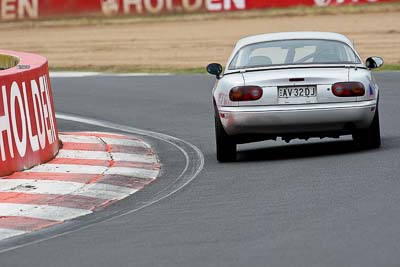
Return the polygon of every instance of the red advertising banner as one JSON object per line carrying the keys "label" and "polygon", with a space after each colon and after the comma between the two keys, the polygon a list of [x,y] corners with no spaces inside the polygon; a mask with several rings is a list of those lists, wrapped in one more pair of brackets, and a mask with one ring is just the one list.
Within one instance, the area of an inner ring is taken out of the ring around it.
{"label": "red advertising banner", "polygon": [[9,51],[0,51],[4,61],[5,55],[11,55],[19,59],[18,66],[10,68],[4,70],[0,70],[0,176],[8,175],[16,171],[20,171],[48,161],[54,157],[58,151],[59,145],[58,133],[55,115],[47,62],[45,58],[35,55]]}
{"label": "red advertising banner", "polygon": [[299,5],[308,6],[321,6],[319,7],[328,6],[333,6],[353,4],[364,4],[382,2],[395,2],[397,1],[383,0],[264,0],[260,1],[256,0],[246,0],[246,9],[259,9],[275,7],[282,7],[301,6]]}
{"label": "red advertising banner", "polygon": [[208,12],[234,11],[239,10],[261,9],[277,7],[287,7],[303,5],[306,6],[320,6],[354,4],[364,4],[382,2],[396,2],[400,0],[84,0],[0,0],[0,20],[30,19],[65,16],[78,16],[96,14],[112,15],[145,14],[173,13]]}

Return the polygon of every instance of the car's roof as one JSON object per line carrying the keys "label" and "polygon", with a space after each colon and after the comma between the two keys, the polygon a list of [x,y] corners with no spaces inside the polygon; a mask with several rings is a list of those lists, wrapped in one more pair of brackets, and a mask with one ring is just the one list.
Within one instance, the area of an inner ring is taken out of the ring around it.
{"label": "car's roof", "polygon": [[235,48],[239,48],[250,44],[269,41],[285,40],[302,39],[320,39],[340,41],[345,43],[352,47],[353,47],[352,41],[345,36],[341,34],[329,32],[282,32],[278,33],[275,33],[256,35],[243,38],[238,41]]}
{"label": "car's roof", "polygon": [[[237,52],[243,47],[251,44],[263,42],[285,40],[313,39],[318,40],[328,40],[339,41],[344,43],[350,46],[354,51],[359,58],[359,54],[355,50],[352,41],[345,36],[341,34],[330,32],[280,32],[278,33],[271,33],[267,34],[255,35],[243,38],[239,40],[236,44],[228,61],[227,67],[233,59]],[[229,72],[228,67],[225,71],[225,73]]]}

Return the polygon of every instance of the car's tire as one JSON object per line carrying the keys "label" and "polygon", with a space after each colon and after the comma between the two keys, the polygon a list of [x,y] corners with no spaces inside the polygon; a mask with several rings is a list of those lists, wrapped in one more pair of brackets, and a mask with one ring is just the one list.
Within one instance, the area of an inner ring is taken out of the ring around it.
{"label": "car's tire", "polygon": [[372,122],[369,128],[362,130],[356,131],[353,135],[353,140],[364,148],[371,149],[379,148],[381,145],[380,127],[379,116],[379,112],[377,107],[377,109]]}
{"label": "car's tire", "polygon": [[232,162],[236,160],[236,147],[237,145],[232,138],[225,131],[220,120],[216,115],[215,117],[215,123],[216,145],[216,152],[217,160],[220,162]]}

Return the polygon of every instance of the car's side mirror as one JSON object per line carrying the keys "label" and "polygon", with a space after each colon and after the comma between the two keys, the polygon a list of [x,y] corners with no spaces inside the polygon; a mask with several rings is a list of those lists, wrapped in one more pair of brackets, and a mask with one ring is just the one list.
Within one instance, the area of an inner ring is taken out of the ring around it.
{"label": "car's side mirror", "polygon": [[369,57],[368,59],[367,57],[366,64],[365,62],[366,67],[370,69],[379,68],[382,66],[383,66],[384,62],[382,58],[380,57]]}
{"label": "car's side mirror", "polygon": [[207,66],[207,71],[208,73],[216,76],[217,78],[218,79],[223,70],[222,65],[218,63],[212,63]]}

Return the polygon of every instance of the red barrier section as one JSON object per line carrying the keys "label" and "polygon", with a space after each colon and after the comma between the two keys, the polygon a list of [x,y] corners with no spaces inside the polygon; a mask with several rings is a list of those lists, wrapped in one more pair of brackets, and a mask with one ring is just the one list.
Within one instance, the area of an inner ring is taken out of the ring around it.
{"label": "red barrier section", "polygon": [[286,7],[303,5],[308,6],[321,6],[351,4],[361,4],[383,2],[397,2],[400,0],[93,0],[89,1],[79,0],[0,0],[0,19],[4,20],[41,18],[63,16],[71,15],[75,16],[95,14],[103,14],[107,15],[122,14],[147,14],[170,13],[195,12],[202,11],[214,12],[227,11],[257,9],[261,9],[275,7]]}
{"label": "red barrier section", "polygon": [[0,71],[0,176],[4,176],[14,172],[30,168],[35,165],[43,163],[53,158],[57,153],[59,148],[58,131],[55,116],[51,85],[50,84],[47,59],[43,57],[31,54],[0,50],[0,54],[5,55],[11,55],[20,59],[19,64],[15,67]]}

